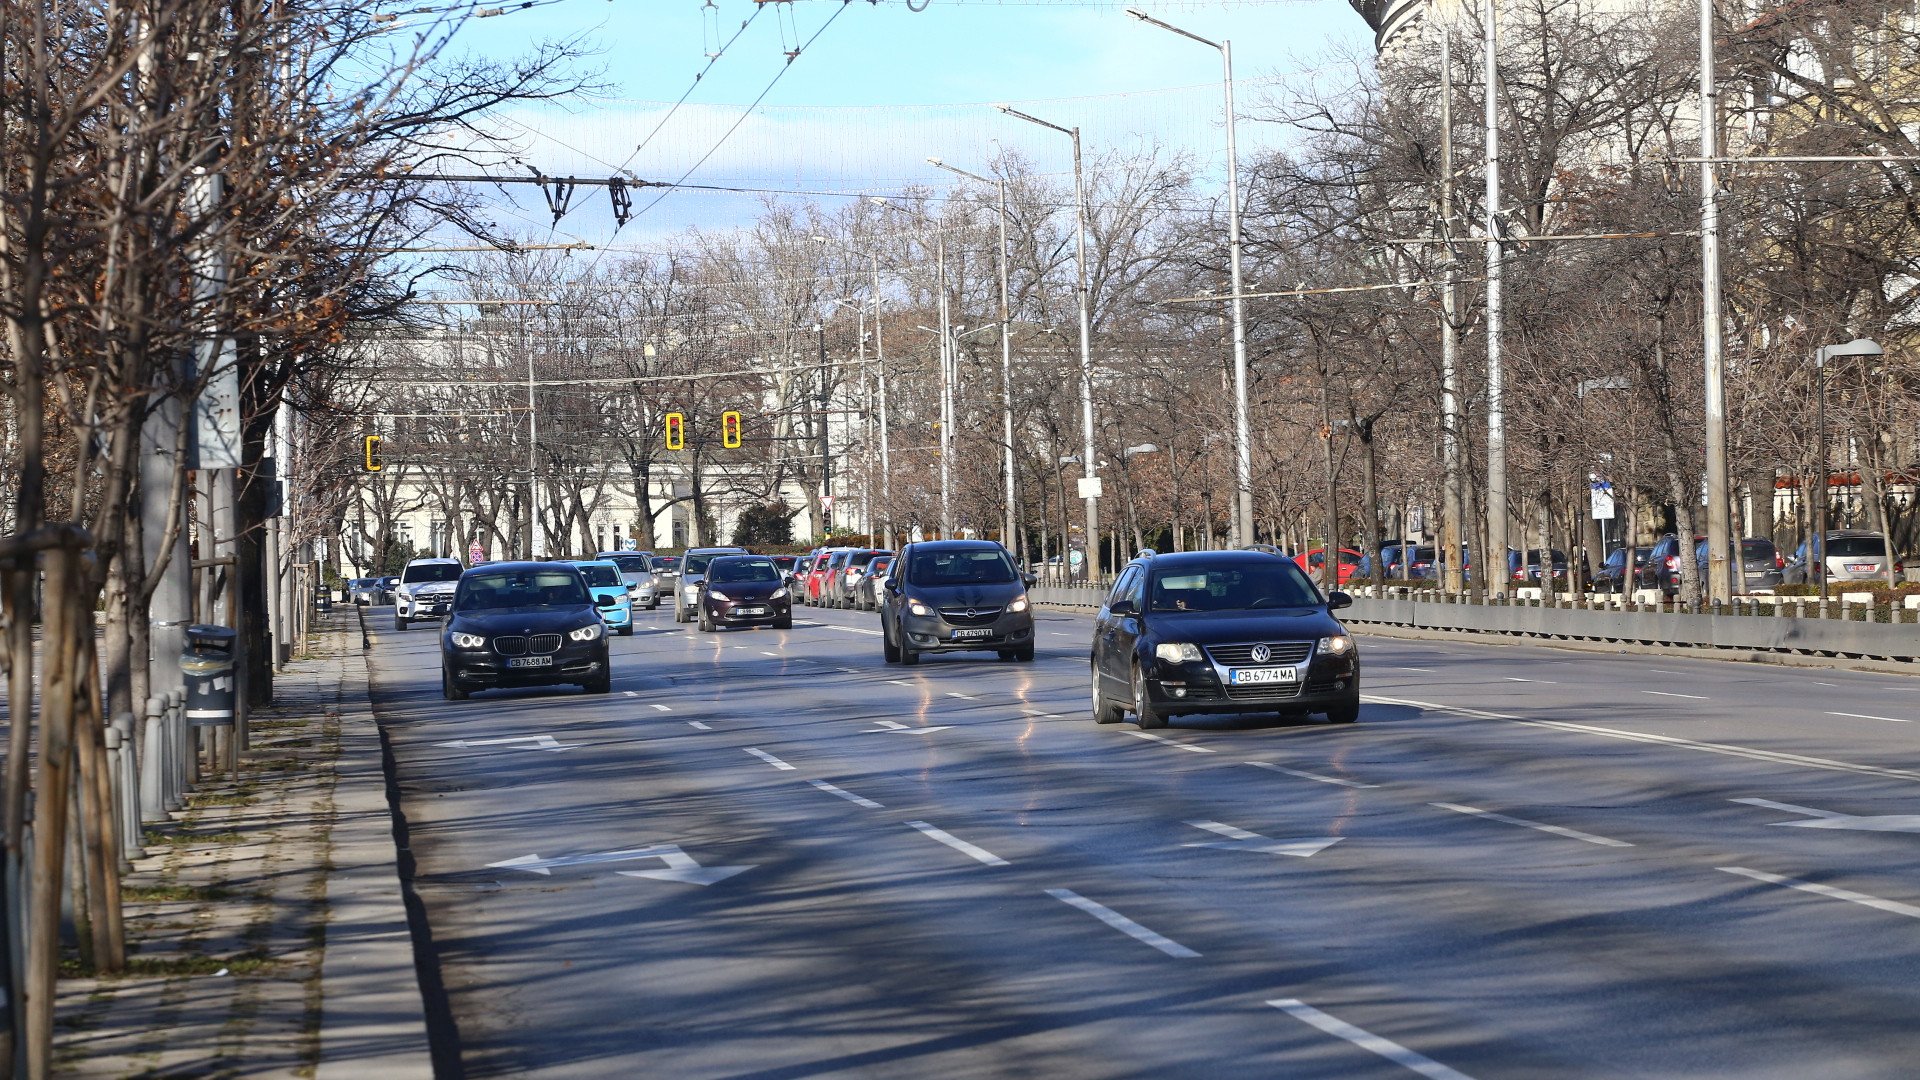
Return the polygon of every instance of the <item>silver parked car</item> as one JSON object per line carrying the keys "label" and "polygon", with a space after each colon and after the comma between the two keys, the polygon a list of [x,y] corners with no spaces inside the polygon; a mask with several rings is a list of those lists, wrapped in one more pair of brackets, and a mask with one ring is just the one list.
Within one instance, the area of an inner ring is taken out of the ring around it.
{"label": "silver parked car", "polygon": [[[1884,537],[1875,531],[1841,530],[1828,533],[1821,548],[1822,558],[1809,559],[1807,543],[1803,542],[1784,570],[1785,581],[1790,584],[1818,583],[1823,576],[1830,582],[1869,581],[1885,581],[1890,554]],[[1892,565],[1896,576],[1904,568],[1896,560]]]}

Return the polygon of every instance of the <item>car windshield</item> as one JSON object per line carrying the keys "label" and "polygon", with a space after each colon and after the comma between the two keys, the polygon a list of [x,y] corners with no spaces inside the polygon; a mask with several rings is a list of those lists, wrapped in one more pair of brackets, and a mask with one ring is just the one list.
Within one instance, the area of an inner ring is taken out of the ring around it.
{"label": "car windshield", "polygon": [[1295,564],[1276,561],[1211,567],[1184,567],[1159,571],[1153,579],[1150,604],[1153,611],[1226,611],[1311,606],[1322,603],[1319,592]]}
{"label": "car windshield", "polygon": [[456,581],[461,577],[462,569],[457,563],[427,563],[407,566],[404,570],[403,583],[427,582]]}
{"label": "car windshield", "polygon": [[350,587],[355,588],[362,588],[369,587],[376,584],[375,579],[365,578],[356,578],[350,580]]}
{"label": "car windshield", "polygon": [[617,567],[602,563],[578,564],[578,568],[589,587],[615,587],[623,584]]}
{"label": "car windshield", "polygon": [[1862,557],[1880,557],[1885,555],[1886,549],[1883,539],[1878,536],[1848,536],[1829,538],[1826,548],[1829,557],[1857,558]]}
{"label": "car windshield", "polygon": [[776,582],[782,579],[778,569],[771,558],[730,557],[716,559],[708,566],[707,581],[713,584],[725,583]]}
{"label": "car windshield", "polygon": [[645,574],[649,572],[649,566],[647,557],[642,555],[612,555],[609,559],[617,565],[621,573]]}
{"label": "car windshield", "polygon": [[952,549],[913,552],[907,579],[911,585],[933,587],[969,584],[1005,584],[1017,580],[1013,567],[1003,551],[996,548]]}
{"label": "car windshield", "polygon": [[470,574],[461,580],[454,607],[456,611],[466,612],[512,608],[582,606],[590,603],[579,572],[569,569],[483,572]]}

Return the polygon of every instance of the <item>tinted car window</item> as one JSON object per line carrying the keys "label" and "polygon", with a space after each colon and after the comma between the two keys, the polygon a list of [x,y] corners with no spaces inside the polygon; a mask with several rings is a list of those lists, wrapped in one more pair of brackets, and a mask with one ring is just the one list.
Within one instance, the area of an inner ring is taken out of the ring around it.
{"label": "tinted car window", "polygon": [[766,558],[721,558],[713,560],[708,569],[707,579],[709,583],[752,582],[777,582],[782,579],[774,561]]}
{"label": "tinted car window", "polygon": [[1122,600],[1130,597],[1141,571],[1139,567],[1133,566],[1126,569],[1117,580],[1108,600],[1109,605],[1116,601]]}
{"label": "tinted car window", "polygon": [[967,584],[997,584],[1014,582],[1017,578],[1011,563],[1003,552],[997,549],[962,549],[956,550],[915,551],[912,556],[907,577],[909,583],[917,586],[932,587]]}
{"label": "tinted car window", "polygon": [[680,560],[679,556],[655,556],[653,560],[654,565],[659,571],[670,573],[677,570]]}
{"label": "tinted car window", "polygon": [[593,587],[610,587],[622,585],[622,580],[619,571],[612,566],[602,565],[582,565],[579,569],[588,586]]}
{"label": "tinted car window", "polygon": [[640,555],[616,555],[609,558],[619,567],[620,573],[648,573],[650,568],[647,557]]}
{"label": "tinted car window", "polygon": [[451,563],[432,563],[408,566],[404,571],[403,581],[407,583],[447,581],[456,581],[461,577],[462,569],[459,565]]}
{"label": "tinted car window", "polygon": [[848,566],[866,566],[882,557],[882,552],[874,550],[854,552],[848,560]]}
{"label": "tinted car window", "polygon": [[1865,536],[1863,537],[1839,537],[1830,539],[1826,546],[1828,557],[1877,557],[1885,555],[1886,549],[1883,539],[1878,536]]}
{"label": "tinted car window", "polygon": [[727,553],[723,552],[693,555],[688,555],[684,558],[682,569],[684,574],[689,576],[703,574],[712,560]]}
{"label": "tinted car window", "polygon": [[1276,563],[1271,564],[1169,569],[1154,575],[1150,592],[1151,609],[1155,611],[1219,611],[1310,606],[1320,604],[1320,594],[1296,565]]}
{"label": "tinted car window", "polygon": [[578,606],[589,604],[588,594],[578,573],[564,570],[521,570],[472,574],[462,579],[454,605],[456,611],[474,611],[522,607]]}

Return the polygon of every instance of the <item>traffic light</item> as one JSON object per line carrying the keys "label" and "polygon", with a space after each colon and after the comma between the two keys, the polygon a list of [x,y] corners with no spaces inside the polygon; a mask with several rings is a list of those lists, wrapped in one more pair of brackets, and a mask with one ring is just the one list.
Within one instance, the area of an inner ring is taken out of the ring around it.
{"label": "traffic light", "polygon": [[741,414],[737,411],[729,410],[722,413],[722,446],[729,449],[738,448],[742,445],[741,426]]}
{"label": "traffic light", "polygon": [[363,471],[376,474],[384,469],[384,463],[380,455],[379,446],[383,441],[383,437],[376,434],[371,434],[363,436]]}
{"label": "traffic light", "polygon": [[685,423],[683,414],[678,412],[670,412],[665,415],[665,446],[668,451],[682,451],[685,446]]}

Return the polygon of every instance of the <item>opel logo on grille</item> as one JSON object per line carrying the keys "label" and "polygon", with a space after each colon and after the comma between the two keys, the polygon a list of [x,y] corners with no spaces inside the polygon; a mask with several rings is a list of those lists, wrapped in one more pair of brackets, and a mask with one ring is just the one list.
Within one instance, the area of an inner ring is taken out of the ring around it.
{"label": "opel logo on grille", "polygon": [[965,613],[966,617],[970,619],[977,617],[977,611],[972,608],[968,608]]}
{"label": "opel logo on grille", "polygon": [[1256,644],[1252,649],[1250,655],[1253,662],[1258,663],[1267,663],[1271,658],[1271,650],[1266,644]]}

